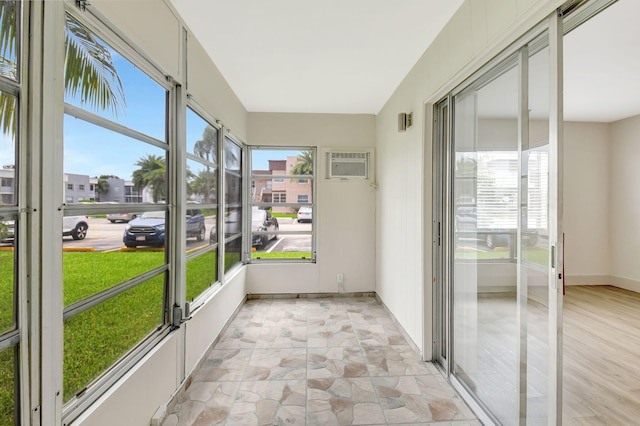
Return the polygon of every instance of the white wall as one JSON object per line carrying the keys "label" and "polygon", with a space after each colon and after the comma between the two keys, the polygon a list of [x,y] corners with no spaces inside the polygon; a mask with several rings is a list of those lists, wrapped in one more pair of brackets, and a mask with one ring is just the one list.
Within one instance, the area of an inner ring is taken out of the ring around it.
{"label": "white wall", "polygon": [[[158,408],[169,402],[173,394],[184,379],[183,371],[188,375],[195,367],[236,309],[243,301],[247,293],[245,286],[246,268],[241,266],[229,280],[208,302],[195,312],[190,320],[164,340],[90,408],[74,421],[73,425],[110,425],[146,426]],[[180,44],[183,23],[170,7],[160,0],[141,0],[130,2],[97,0],[90,3],[96,8],[159,66],[169,75],[184,85],[187,77],[181,67],[182,50]],[[188,91],[198,103],[214,116],[229,126],[235,134],[243,138],[247,136],[247,112],[210,59],[206,55],[195,39],[189,35],[189,62]]]}
{"label": "white wall", "polygon": [[[431,203],[432,193],[431,126],[424,121],[425,102],[435,102],[497,53],[553,11],[562,1],[508,0],[466,0],[461,7],[402,82],[377,116],[376,125],[379,190],[377,204],[377,292],[419,348],[429,357],[431,352],[431,257]],[[414,125],[404,133],[397,133],[397,116],[398,112],[414,112]]]}
{"label": "white wall", "polygon": [[371,115],[325,114],[249,113],[249,139],[251,145],[272,146],[316,146],[318,157],[316,174],[317,184],[317,212],[314,216],[314,225],[317,231],[317,264],[282,265],[248,264],[247,287],[248,293],[326,293],[339,292],[335,274],[344,273],[344,292],[367,292],[375,290],[375,206],[376,192],[370,187],[371,181],[330,181],[325,178],[325,151],[332,148],[362,150],[373,149],[375,142],[375,117]]}
{"label": "white wall", "polygon": [[609,192],[611,187],[610,144],[609,124],[603,123],[566,122],[564,136],[564,196],[565,268],[566,280],[567,284],[607,284],[606,276],[611,275],[610,210]]}
{"label": "white wall", "polygon": [[640,292],[640,264],[638,255],[640,251],[640,192],[639,188],[640,178],[640,115],[611,123],[611,181],[609,202],[610,208],[611,262],[614,285]]}

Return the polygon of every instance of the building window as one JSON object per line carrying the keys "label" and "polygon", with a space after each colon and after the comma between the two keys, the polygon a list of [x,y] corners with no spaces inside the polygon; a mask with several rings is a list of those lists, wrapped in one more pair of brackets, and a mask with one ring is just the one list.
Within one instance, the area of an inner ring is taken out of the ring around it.
{"label": "building window", "polygon": [[73,191],[74,189],[74,185],[69,183],[68,185],[67,183],[67,190]]}
{"label": "building window", "polygon": [[2,178],[1,181],[0,186],[5,187],[12,187],[13,185],[13,178]]}
{"label": "building window", "polygon": [[[68,13],[67,20],[100,57],[100,64],[114,77],[98,90],[110,91],[109,102],[98,102],[89,88],[75,92],[67,88],[65,95],[64,136],[64,173],[93,176],[97,165],[108,167],[98,179],[94,189],[102,202],[119,203],[122,184],[125,179],[147,190],[154,205],[154,211],[133,211],[123,204],[120,210],[114,210],[112,205],[89,203],[64,216],[62,232],[66,240],[74,240],[74,246],[79,248],[101,246],[100,251],[63,251],[64,325],[63,402],[67,402],[81,394],[84,400],[95,401],[105,389],[104,384],[124,374],[130,357],[146,353],[169,329],[168,308],[165,303],[169,282],[170,256],[165,255],[166,241],[165,228],[170,208],[165,201],[169,195],[167,185],[167,98],[172,86],[159,72],[154,75],[148,74],[129,60],[145,61],[131,50],[116,51],[107,41],[118,37],[105,29],[101,38]],[[129,222],[120,238],[110,240],[95,226],[105,220],[94,217],[102,213],[112,222],[127,222],[134,216],[149,220],[141,224]],[[72,408],[63,413],[64,423],[69,424],[79,413]],[[67,43],[74,43],[74,39],[67,37]]]}
{"label": "building window", "polygon": [[[315,262],[315,234],[313,217],[315,158],[315,148],[251,147],[250,152],[252,168],[251,177],[253,190],[251,200],[251,237],[247,244],[246,250],[251,253],[251,261],[294,261]],[[307,185],[301,185],[299,181],[304,181]]]}
{"label": "building window", "polygon": [[81,184],[78,185],[78,190],[80,191],[84,191],[85,189],[85,185]]}

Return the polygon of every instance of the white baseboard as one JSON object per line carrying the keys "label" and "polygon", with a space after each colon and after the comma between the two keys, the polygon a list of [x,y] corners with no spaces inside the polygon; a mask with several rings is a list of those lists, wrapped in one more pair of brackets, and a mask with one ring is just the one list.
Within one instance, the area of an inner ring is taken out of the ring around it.
{"label": "white baseboard", "polygon": [[613,277],[613,285],[617,287],[640,293],[640,281],[619,277]]}
{"label": "white baseboard", "polygon": [[566,275],[566,285],[610,285],[624,289],[640,293],[640,281],[621,277],[606,275]]}
{"label": "white baseboard", "polygon": [[607,275],[565,275],[565,284],[568,285],[614,285],[613,282],[614,277]]}

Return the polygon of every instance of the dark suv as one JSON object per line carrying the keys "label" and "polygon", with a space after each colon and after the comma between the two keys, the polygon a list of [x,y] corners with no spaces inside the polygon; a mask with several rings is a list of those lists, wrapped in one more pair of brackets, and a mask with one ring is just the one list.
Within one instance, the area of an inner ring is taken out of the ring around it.
{"label": "dark suv", "polygon": [[[148,246],[163,247],[165,242],[165,212],[162,211],[158,212],[146,212],[129,222],[129,226],[125,230],[123,237],[123,242],[126,247]],[[203,241],[206,235],[204,217],[202,213],[199,209],[191,209],[187,210],[186,221],[186,230],[187,238],[194,237],[199,241]]]}

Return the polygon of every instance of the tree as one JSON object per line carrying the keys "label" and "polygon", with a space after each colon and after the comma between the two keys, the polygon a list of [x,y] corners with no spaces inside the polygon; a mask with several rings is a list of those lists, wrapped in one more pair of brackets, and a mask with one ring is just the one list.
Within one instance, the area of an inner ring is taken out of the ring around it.
{"label": "tree", "polygon": [[300,152],[302,153],[298,155],[296,162],[292,168],[291,168],[289,173],[293,175],[309,175],[313,174],[313,152],[310,150]]}
{"label": "tree", "polygon": [[101,176],[95,185],[94,189],[95,191],[98,195],[98,201],[99,201],[101,197],[100,196],[109,192],[109,182],[106,180]]}
{"label": "tree", "polygon": [[[116,115],[126,109],[126,103],[124,91],[109,49],[103,44],[87,29],[67,13],[65,24],[65,88],[67,95],[72,96],[80,95],[82,100],[95,109],[110,110]],[[0,4],[0,74],[15,79],[17,68],[15,61],[16,49],[16,33],[18,26],[18,2],[14,0],[2,0]],[[0,92],[0,128],[4,134],[15,134],[15,112],[16,102],[15,97],[4,92]]]}
{"label": "tree", "polygon": [[141,190],[147,186],[151,190],[152,198],[154,203],[165,198],[166,194],[166,174],[165,159],[162,157],[150,154],[146,154],[148,155],[139,159],[135,164],[140,167],[132,173],[134,188],[137,190]]}
{"label": "tree", "polygon": [[207,125],[203,132],[202,139],[197,141],[194,146],[194,152],[197,156],[206,160],[206,171],[200,172],[198,178],[200,178],[204,172],[204,179],[200,181],[206,186],[198,188],[198,190],[194,189],[193,182],[191,186],[193,191],[204,195],[205,202],[210,202],[209,197],[211,193],[211,183],[209,162],[216,163],[217,155],[217,145],[218,133],[216,129],[209,125]]}
{"label": "tree", "polygon": [[216,178],[216,174],[207,170],[201,170],[196,177],[194,175],[194,179],[189,182],[188,188],[190,189],[191,193],[203,195],[204,202],[213,203],[217,201],[215,198],[215,191],[212,191],[211,188],[215,188],[217,180]]}

